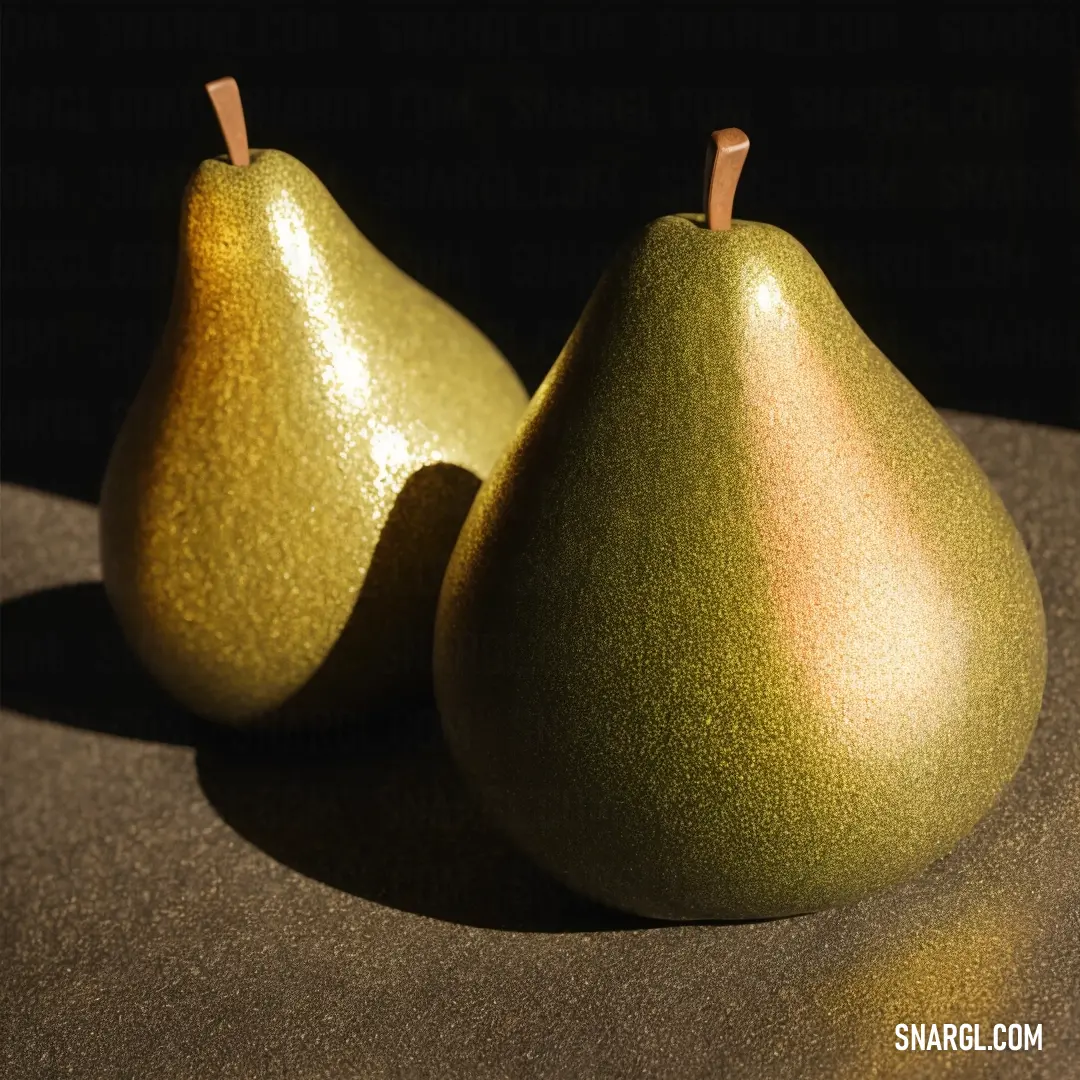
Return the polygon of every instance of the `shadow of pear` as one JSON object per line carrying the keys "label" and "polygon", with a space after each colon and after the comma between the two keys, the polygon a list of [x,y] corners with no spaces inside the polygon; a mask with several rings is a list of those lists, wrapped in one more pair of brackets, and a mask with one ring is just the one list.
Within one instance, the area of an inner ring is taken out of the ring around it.
{"label": "shadow of pear", "polygon": [[297,732],[301,737],[377,716],[433,704],[434,696],[431,666],[436,608],[443,575],[460,531],[481,482],[466,468],[439,462],[414,471],[400,491],[384,525],[351,615],[333,648],[310,680],[280,707],[259,720],[255,726],[268,731]]}
{"label": "shadow of pear", "polygon": [[68,726],[135,739],[192,746],[209,725],[191,715],[162,691],[134,656],[124,640],[101,583],[89,582],[48,589],[9,600],[0,607],[0,704],[6,709]]}
{"label": "shadow of pear", "polygon": [[547,932],[619,930],[664,925],[606,909],[569,891],[534,865],[495,830],[465,788],[441,736],[437,715],[430,709],[401,714],[393,725],[360,727],[317,744],[309,740],[299,752],[287,741],[228,739],[200,744],[196,769],[203,792],[224,820],[244,838],[283,864],[342,891],[399,910],[466,925],[492,929]]}

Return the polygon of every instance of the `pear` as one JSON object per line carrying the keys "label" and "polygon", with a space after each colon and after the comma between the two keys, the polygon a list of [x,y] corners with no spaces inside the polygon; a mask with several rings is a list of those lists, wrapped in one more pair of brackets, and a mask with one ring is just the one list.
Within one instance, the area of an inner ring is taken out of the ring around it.
{"label": "pear", "polygon": [[476,327],[389,262],[353,225],[316,176],[295,158],[276,150],[248,150],[235,81],[210,83],[232,160],[205,160],[191,178],[183,199],[178,272],[164,338],[114,443],[101,493],[101,551],[106,591],[133,650],[170,693],[201,716],[242,726],[316,724],[356,710],[430,696],[433,617],[445,562],[476,489],[515,430],[528,397],[506,360]]}
{"label": "pear", "polygon": [[504,456],[481,488],[456,543],[441,591],[435,633],[435,693],[450,749],[482,804],[522,849],[565,883],[596,900],[644,916],[671,920],[759,918],[804,913],[855,900],[923,869],[972,829],[1019,766],[1039,713],[1046,669],[1045,621],[1040,593],[1021,537],[985,475],[930,405],[860,330],[807,250],[779,227],[731,218],[731,198],[749,141],[731,128],[714,136],[707,214],[662,216],[630,240],[606,271]]}

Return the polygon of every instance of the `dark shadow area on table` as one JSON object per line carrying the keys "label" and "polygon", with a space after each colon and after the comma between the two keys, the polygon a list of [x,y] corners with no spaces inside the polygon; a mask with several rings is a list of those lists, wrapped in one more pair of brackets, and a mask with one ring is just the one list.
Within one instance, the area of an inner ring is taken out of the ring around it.
{"label": "dark shadow area on table", "polygon": [[281,742],[200,744],[197,755],[198,778],[209,801],[238,833],[282,863],[340,890],[404,911],[477,927],[536,932],[600,931],[668,925],[612,911],[573,894],[518,853],[486,819],[465,788],[443,742],[436,713],[431,709],[390,717],[351,737],[332,740],[318,751],[310,740],[300,748]]}
{"label": "dark shadow area on table", "polygon": [[191,746],[208,726],[178,705],[156,684],[128,648],[101,584],[94,582],[57,587],[7,601],[0,608],[0,705],[33,717],[87,730],[136,739]]}

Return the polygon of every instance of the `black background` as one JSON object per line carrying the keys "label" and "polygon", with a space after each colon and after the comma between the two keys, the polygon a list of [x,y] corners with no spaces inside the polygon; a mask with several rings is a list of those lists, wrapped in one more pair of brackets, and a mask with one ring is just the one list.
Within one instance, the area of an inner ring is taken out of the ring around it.
{"label": "black background", "polygon": [[753,144],[736,200],[736,216],[779,224],[807,245],[865,331],[934,404],[1080,428],[1077,299],[1080,253],[1076,226],[1080,92],[1077,16],[1063,6],[1033,10],[970,8],[904,15],[883,10],[802,12],[759,5],[716,12],[647,14],[427,12],[398,7],[374,14],[318,7],[52,9],[41,3],[3,10],[3,477],[94,501],[111,441],[159,336],[171,293],[180,192],[197,162],[224,150],[202,83],[229,73],[240,81],[252,146],[288,150],[318,174],[355,223],[397,264],[464,312],[497,343],[533,390],[557,354],[614,247],[640,224],[663,213],[699,209],[705,137],[714,127],[742,126]]}

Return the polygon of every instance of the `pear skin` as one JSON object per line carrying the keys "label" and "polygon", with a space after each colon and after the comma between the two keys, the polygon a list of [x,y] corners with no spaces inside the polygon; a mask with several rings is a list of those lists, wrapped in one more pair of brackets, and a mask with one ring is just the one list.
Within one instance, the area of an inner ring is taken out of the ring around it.
{"label": "pear skin", "polygon": [[[508,363],[477,328],[392,264],[364,238],[313,173],[285,152],[255,150],[245,168],[220,160],[203,161],[185,192],[173,304],[161,347],[118,435],[107,469],[101,497],[101,542],[105,587],[129,642],[150,670],[175,697],[203,716],[244,726],[283,716],[337,649],[333,691],[318,702],[358,709],[430,691],[431,634],[439,582],[455,535],[478,485],[514,432],[528,398]],[[379,550],[377,582],[369,572],[389,521],[396,521],[394,538]],[[348,626],[349,647],[338,644]]]}
{"label": "pear skin", "polygon": [[651,222],[621,251],[603,277],[505,456],[481,488],[454,549],[440,596],[435,639],[435,690],[449,747],[482,803],[519,846],[566,884],[610,906],[661,919],[743,919],[803,913],[855,900],[920,871],[971,830],[1018,768],[1040,711],[1047,659],[1043,606],[1023,540],[985,474],[924,398],[860,330],[809,253],[786,231],[741,219],[713,231],[701,215],[674,215]]}

